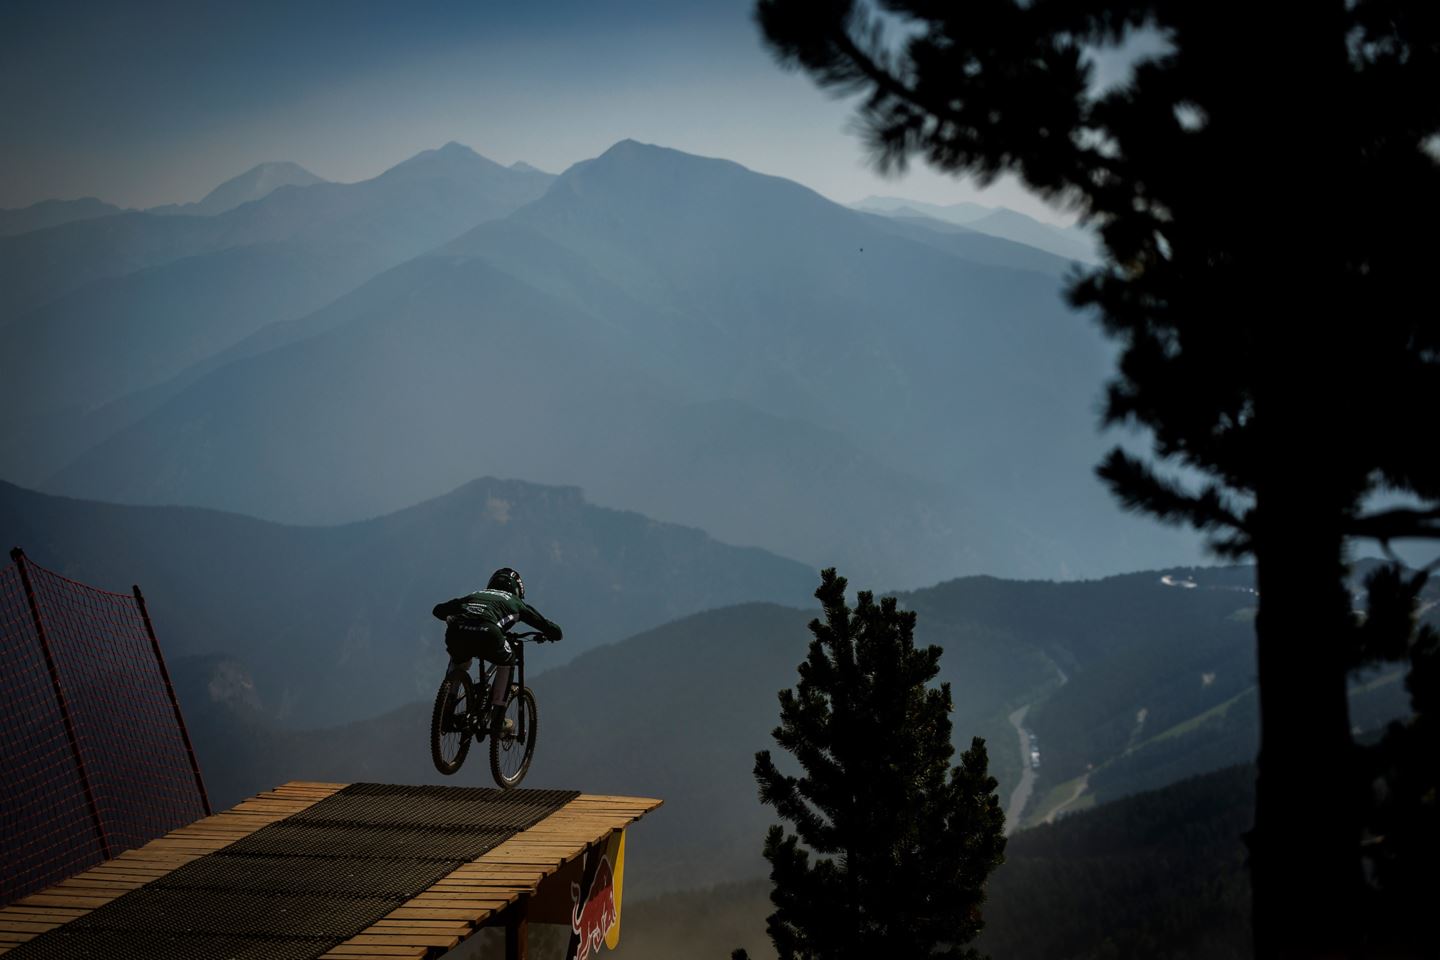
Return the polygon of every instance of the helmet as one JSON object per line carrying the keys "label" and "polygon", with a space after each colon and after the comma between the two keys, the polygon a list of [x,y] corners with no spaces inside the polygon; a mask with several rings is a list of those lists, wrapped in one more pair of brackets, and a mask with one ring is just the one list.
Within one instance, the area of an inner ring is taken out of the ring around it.
{"label": "helmet", "polygon": [[496,570],[491,576],[487,585],[487,589],[496,589],[511,593],[518,598],[524,599],[524,585],[519,573],[511,568],[505,567]]}

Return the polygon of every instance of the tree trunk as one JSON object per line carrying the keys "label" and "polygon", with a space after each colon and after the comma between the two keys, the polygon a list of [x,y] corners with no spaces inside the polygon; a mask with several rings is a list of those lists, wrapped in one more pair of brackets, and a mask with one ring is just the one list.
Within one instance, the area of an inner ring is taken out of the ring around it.
{"label": "tree trunk", "polygon": [[1316,200],[1329,190],[1357,188],[1343,181],[1348,168],[1344,142],[1317,152],[1313,140],[1325,128],[1347,73],[1344,4],[1338,0],[1317,3],[1283,3],[1265,8],[1247,39],[1254,47],[1256,109],[1250,175],[1256,202],[1294,233],[1283,240],[1259,230],[1246,259],[1253,272],[1257,373],[1254,414],[1257,433],[1254,538],[1260,598],[1256,624],[1261,733],[1254,829],[1249,837],[1256,955],[1259,960],[1354,956],[1363,934],[1357,759],[1349,728],[1345,646],[1350,641],[1351,605],[1345,581],[1343,522],[1364,477],[1353,460],[1344,404],[1348,347],[1322,319],[1337,306],[1331,282],[1344,268],[1326,237]]}
{"label": "tree trunk", "polygon": [[1343,646],[1349,602],[1341,580],[1341,536],[1322,519],[1335,515],[1299,485],[1267,492],[1258,508],[1261,543],[1256,547],[1260,610],[1256,622],[1261,732],[1255,827],[1249,838],[1257,958],[1340,957],[1350,955],[1360,936],[1361,879],[1353,745],[1350,737]]}

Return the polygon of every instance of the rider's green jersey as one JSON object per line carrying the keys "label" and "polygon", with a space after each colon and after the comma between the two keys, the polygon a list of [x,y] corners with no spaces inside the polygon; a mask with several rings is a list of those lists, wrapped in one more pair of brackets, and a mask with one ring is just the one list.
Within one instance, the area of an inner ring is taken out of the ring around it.
{"label": "rider's green jersey", "polygon": [[527,602],[511,593],[496,589],[484,589],[437,604],[431,611],[436,618],[446,620],[453,615],[481,620],[494,625],[503,631],[518,621],[542,632],[548,640],[559,641],[563,635],[560,626],[546,618]]}

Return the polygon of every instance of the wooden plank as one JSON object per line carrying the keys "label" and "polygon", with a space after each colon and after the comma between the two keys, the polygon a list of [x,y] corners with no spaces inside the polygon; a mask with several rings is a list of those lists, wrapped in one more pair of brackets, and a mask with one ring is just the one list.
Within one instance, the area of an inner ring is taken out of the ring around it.
{"label": "wooden plank", "polygon": [[438,947],[449,950],[459,944],[461,938],[457,935],[439,934],[430,934],[414,932],[391,934],[376,934],[362,933],[344,942],[351,945],[419,946]]}
{"label": "wooden plank", "polygon": [[111,901],[115,897],[105,896],[98,896],[60,895],[48,893],[41,893],[28,896],[16,902],[20,904],[39,906],[77,907],[87,907],[92,908],[100,906]]}
{"label": "wooden plank", "polygon": [[425,905],[413,907],[403,906],[391,911],[387,918],[404,919],[429,919],[462,920],[468,922],[474,922],[495,912],[495,908],[464,908]]}
{"label": "wooden plank", "polygon": [[453,877],[457,879],[494,879],[501,882],[507,879],[522,884],[544,877],[550,866],[529,866],[522,864],[511,865],[503,864],[483,864],[468,869],[463,866],[452,874],[446,874],[446,877]]}
{"label": "wooden plank", "polygon": [[417,894],[406,903],[428,903],[441,904],[458,902],[467,905],[475,904],[508,903],[514,896],[498,892],[466,891],[447,891],[431,892],[427,890]]}
{"label": "wooden plank", "polygon": [[491,881],[502,882],[506,881],[523,882],[544,875],[547,866],[532,866],[502,861],[490,861],[462,865],[440,879],[444,880],[480,881]]}
{"label": "wooden plank", "polygon": [[123,871],[108,871],[94,873],[90,875],[92,879],[101,880],[132,881],[142,885],[167,875],[172,871],[167,869],[162,871],[148,872],[142,872],[129,870]]}
{"label": "wooden plank", "polygon": [[404,906],[430,906],[455,908],[498,909],[508,904],[514,898],[502,897],[461,897],[442,894],[434,895],[423,893],[405,903]]}
{"label": "wooden plank", "polygon": [[166,837],[151,841],[140,849],[163,852],[189,852],[208,853],[228,845],[229,841],[206,838]]}
{"label": "wooden plank", "polygon": [[192,861],[202,854],[193,852],[173,851],[166,851],[143,848],[127,851],[119,857],[109,862],[141,862],[149,864],[166,863],[172,863],[177,866]]}
{"label": "wooden plank", "polygon": [[135,889],[142,886],[152,878],[140,881],[111,879],[95,877],[77,877],[62,881],[49,889],[54,890],[67,890],[79,888],[103,891],[125,891]]}
{"label": "wooden plank", "polygon": [[622,803],[634,805],[658,806],[663,803],[661,799],[630,796],[593,794],[587,793],[582,793],[570,802],[590,802],[601,801]]}
{"label": "wooden plank", "polygon": [[492,889],[529,889],[535,885],[509,878],[479,877],[472,879],[459,878],[445,879],[440,879],[431,885],[431,889]]}
{"label": "wooden plank", "polygon": [[64,907],[22,907],[16,904],[10,904],[9,907],[0,907],[0,917],[20,918],[20,914],[44,914],[48,917],[64,917],[75,918],[90,912],[87,910],[74,910]]}
{"label": "wooden plank", "polygon": [[16,920],[0,918],[0,932],[21,933],[35,933],[47,931],[62,924],[54,922],[41,922]]}
{"label": "wooden plank", "polygon": [[31,911],[8,910],[0,915],[0,922],[29,922],[63,924],[89,912],[88,910],[70,911],[63,911],[59,908],[36,907]]}
{"label": "wooden plank", "polygon": [[469,931],[470,926],[467,922],[452,920],[418,919],[382,919],[371,926],[368,930],[375,932],[398,929],[411,930],[427,930],[437,932],[450,932],[461,934]]}

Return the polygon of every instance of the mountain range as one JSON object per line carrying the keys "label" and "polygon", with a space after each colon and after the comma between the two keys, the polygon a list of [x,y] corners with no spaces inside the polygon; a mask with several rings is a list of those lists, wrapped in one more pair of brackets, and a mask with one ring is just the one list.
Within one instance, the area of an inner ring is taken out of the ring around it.
{"label": "mountain range", "polygon": [[85,437],[87,415],[107,404],[165,382],[268,325],[303,316],[383,270],[451,238],[487,218],[507,213],[545,190],[549,175],[506,169],[456,144],[421,154],[371,180],[353,184],[320,183],[276,189],[263,198],[215,216],[167,216],[139,212],[71,223],[36,233],[0,239],[0,295],[0,333],[8,347],[0,357],[0,376],[18,387],[14,401],[0,418],[0,468],[7,477],[33,484],[78,451],[53,437]]}
{"label": "mountain range", "polygon": [[976,232],[1011,240],[1090,265],[1099,262],[1099,252],[1095,236],[1084,228],[1075,226],[1063,227],[1040,221],[1005,207],[992,207],[969,202],[941,205],[894,197],[870,196],[852,205],[857,209],[882,213],[888,216],[947,232],[959,229],[966,232]]}
{"label": "mountain range", "polygon": [[265,198],[279,188],[289,186],[307,186],[325,181],[298,164],[287,161],[262,163],[222,183],[197,202],[165,205],[149,208],[145,211],[152,214],[210,216],[226,212],[243,204]]}
{"label": "mountain range", "polygon": [[[1033,247],[979,233],[949,234],[837,206],[802,186],[727,163],[626,141],[556,177],[493,164],[457,144],[423,154],[364,184],[291,186],[211,218],[128,214],[0,241],[0,275],[24,279],[11,302],[41,300],[0,329],[13,348],[7,374],[26,389],[0,431],[0,472],[29,486],[91,499],[216,507],[289,523],[340,523],[394,511],[489,474],[581,487],[594,502],[701,528],[728,542],[755,545],[815,566],[834,563],[879,582],[908,587],[971,572],[1064,578],[1193,558],[1194,539],[1123,515],[1090,472],[1102,449],[1092,412],[1111,352],[1088,323],[1066,311],[1058,293],[1069,263]],[[500,429],[504,442],[474,442],[470,435]]]}
{"label": "mountain range", "polygon": [[109,216],[124,212],[121,208],[92,197],[86,197],[73,200],[45,200],[19,209],[0,209],[0,237],[21,234],[79,220],[86,220]]}

